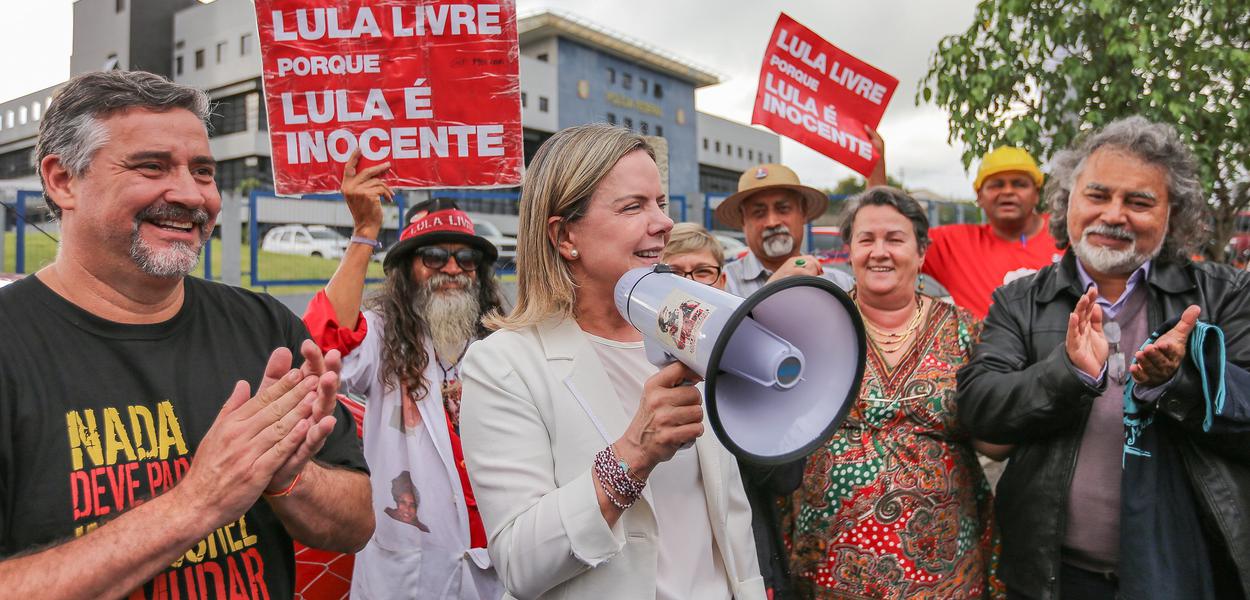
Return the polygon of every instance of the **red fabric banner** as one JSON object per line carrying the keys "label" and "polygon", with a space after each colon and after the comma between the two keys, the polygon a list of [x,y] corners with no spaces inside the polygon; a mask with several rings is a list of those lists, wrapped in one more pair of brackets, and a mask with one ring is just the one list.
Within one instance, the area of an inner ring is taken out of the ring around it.
{"label": "red fabric banner", "polygon": [[393,165],[385,180],[396,188],[517,186],[523,164],[518,70],[519,56],[514,0],[426,0],[420,3],[401,0],[255,0],[276,188],[283,195],[339,191],[343,163],[357,147],[362,151],[361,167],[388,161]]}
{"label": "red fabric banner", "polygon": [[841,50],[783,13],[777,22],[764,57],[752,120],[828,156],[867,177],[880,157],[874,150],[864,129],[865,124],[876,128],[898,83],[897,79]]}

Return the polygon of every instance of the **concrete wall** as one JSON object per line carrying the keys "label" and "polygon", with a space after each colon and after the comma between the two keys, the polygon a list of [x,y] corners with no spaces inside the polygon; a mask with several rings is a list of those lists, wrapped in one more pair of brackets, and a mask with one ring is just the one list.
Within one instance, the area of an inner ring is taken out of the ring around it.
{"label": "concrete wall", "polygon": [[110,55],[116,55],[119,68],[130,69],[131,9],[131,0],[123,0],[123,10],[118,12],[116,8],[117,0],[77,0],[73,6],[73,42],[71,60],[71,75],[101,70]]}
{"label": "concrete wall", "polygon": [[[218,88],[259,77],[261,72],[261,60],[259,40],[257,36],[254,5],[248,0],[217,0],[209,4],[198,4],[177,13],[173,20],[174,57],[183,56],[183,71],[181,75],[175,74],[174,81],[208,90]],[[206,55],[203,69],[195,69],[195,52],[202,49]],[[241,54],[242,41],[245,36],[249,38],[250,44],[248,54]],[[217,46],[222,43],[221,61],[218,61]]]}
{"label": "concrete wall", "polygon": [[698,163],[741,173],[750,166],[770,162],[781,162],[779,136],[770,132],[701,112],[697,115],[698,145]]}
{"label": "concrete wall", "polygon": [[[549,132],[554,132],[558,130],[559,95],[555,93],[557,89],[557,68],[554,62],[542,62],[522,52],[519,63],[521,91],[525,94],[525,102],[522,108],[522,121],[523,127]],[[540,111],[542,98],[547,98],[548,111]]]}

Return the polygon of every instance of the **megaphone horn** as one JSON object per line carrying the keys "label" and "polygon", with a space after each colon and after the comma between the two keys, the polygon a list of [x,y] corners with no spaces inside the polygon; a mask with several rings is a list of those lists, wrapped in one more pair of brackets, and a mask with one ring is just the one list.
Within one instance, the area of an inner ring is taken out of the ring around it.
{"label": "megaphone horn", "polygon": [[620,313],[643,334],[648,359],[658,367],[678,359],[705,379],[705,402],[712,427],[724,446],[745,460],[766,464],[780,464],[802,458],[826,442],[844,420],[858,393],[865,362],[865,337],[862,321],[849,296],[827,280],[815,277],[793,277],[769,284],[745,300],[674,274],[666,264],[627,271],[615,287],[615,302]]}

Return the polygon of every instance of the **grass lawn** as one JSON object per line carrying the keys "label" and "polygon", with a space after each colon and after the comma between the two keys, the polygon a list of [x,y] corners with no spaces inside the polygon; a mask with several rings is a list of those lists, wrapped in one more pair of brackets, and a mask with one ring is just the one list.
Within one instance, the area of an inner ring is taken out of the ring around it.
{"label": "grass lawn", "polygon": [[[333,274],[338,264],[338,259],[330,259],[273,253],[261,251],[258,255],[258,272],[262,280],[290,280],[307,279],[328,280]],[[45,235],[36,231],[26,234],[25,273],[32,273],[53,261],[57,245]],[[249,245],[244,243],[241,250],[242,287],[273,293],[290,293],[315,292],[323,285],[288,286],[284,285],[250,286],[250,262]],[[10,231],[5,236],[5,260],[0,272],[15,272],[15,257],[16,235]],[[214,239],[211,246],[213,279],[221,280],[221,240]],[[384,276],[381,263],[371,262],[368,272],[368,278],[380,278]],[[204,262],[202,259],[191,274],[198,277],[204,277]],[[503,280],[515,279],[515,275],[502,275]]]}

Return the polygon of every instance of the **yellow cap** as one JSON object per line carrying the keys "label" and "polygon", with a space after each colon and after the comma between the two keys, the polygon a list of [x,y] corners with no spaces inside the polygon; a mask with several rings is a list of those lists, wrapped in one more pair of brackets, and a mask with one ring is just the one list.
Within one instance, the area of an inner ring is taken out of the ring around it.
{"label": "yellow cap", "polygon": [[1012,171],[1019,171],[1027,173],[1031,176],[1035,184],[1040,188],[1044,180],[1043,175],[1032,156],[1027,151],[1015,147],[1003,146],[993,150],[984,156],[977,173],[974,183],[974,191],[979,191],[985,179],[995,174]]}

